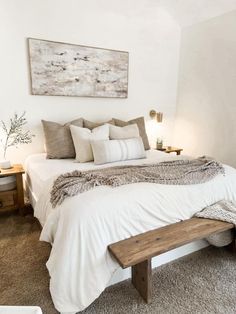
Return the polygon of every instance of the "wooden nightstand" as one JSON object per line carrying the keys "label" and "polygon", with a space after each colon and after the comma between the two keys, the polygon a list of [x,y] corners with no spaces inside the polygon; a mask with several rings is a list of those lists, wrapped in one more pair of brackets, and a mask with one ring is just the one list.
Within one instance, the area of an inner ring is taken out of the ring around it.
{"label": "wooden nightstand", "polygon": [[156,150],[162,151],[166,153],[170,153],[174,152],[177,154],[175,155],[180,155],[182,150],[184,149],[173,147],[171,147],[167,146],[169,147],[164,147],[160,149],[158,149]]}
{"label": "wooden nightstand", "polygon": [[22,213],[23,215],[24,205],[24,197],[23,182],[22,175],[24,172],[23,166],[19,164],[16,165],[13,165],[13,167],[8,169],[0,169],[1,170],[0,174],[0,178],[2,177],[11,176],[15,176],[16,178],[16,187],[13,189],[5,191],[0,191],[0,212],[4,212],[16,210],[18,209],[21,215]]}

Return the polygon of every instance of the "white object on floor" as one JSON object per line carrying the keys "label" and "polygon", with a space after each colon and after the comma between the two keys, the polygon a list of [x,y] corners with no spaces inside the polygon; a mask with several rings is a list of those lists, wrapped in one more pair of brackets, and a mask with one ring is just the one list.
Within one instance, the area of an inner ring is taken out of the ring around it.
{"label": "white object on floor", "polygon": [[0,314],[43,314],[41,308],[37,306],[0,306]]}

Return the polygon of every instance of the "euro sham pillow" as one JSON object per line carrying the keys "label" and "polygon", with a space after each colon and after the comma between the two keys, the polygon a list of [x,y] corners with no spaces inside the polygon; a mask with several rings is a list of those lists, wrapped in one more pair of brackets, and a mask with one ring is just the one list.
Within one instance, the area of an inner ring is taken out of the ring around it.
{"label": "euro sham pillow", "polygon": [[126,122],[118,119],[113,118],[112,120],[114,120],[116,126],[123,127],[127,125],[133,124],[137,124],[138,128],[139,128],[139,132],[140,136],[142,139],[145,150],[149,150],[150,148],[150,146],[147,134],[146,132],[145,123],[144,117],[138,117],[138,118],[130,120]]}
{"label": "euro sham pillow", "polygon": [[109,132],[110,139],[122,139],[137,138],[141,135],[139,135],[139,130],[137,124],[133,124],[122,127],[115,126],[113,125],[109,125]]}
{"label": "euro sham pillow", "polygon": [[146,158],[146,154],[141,137],[136,138],[119,140],[91,141],[92,151],[93,149],[94,163],[97,165],[99,165],[118,161],[122,161],[126,160]]}
{"label": "euro sham pillow", "polygon": [[58,159],[71,158],[75,158],[75,150],[71,134],[70,127],[71,124],[79,127],[83,127],[83,117],[78,119],[74,120],[63,125],[55,122],[43,120],[41,121],[43,126],[45,141],[45,146],[46,154],[48,159]]}
{"label": "euro sham pillow", "polygon": [[115,125],[115,121],[114,123],[113,119],[110,120],[106,122],[98,123],[94,122],[84,119],[83,122],[83,127],[91,130],[97,127],[101,126],[105,124],[110,124]]}
{"label": "euro sham pillow", "polygon": [[104,140],[109,140],[109,126],[110,125],[107,124],[100,126],[91,130],[90,130],[86,128],[79,127],[72,125],[70,127],[76,153],[76,161],[83,163],[86,162],[93,161],[94,157],[93,158],[93,153],[91,145],[91,141]]}

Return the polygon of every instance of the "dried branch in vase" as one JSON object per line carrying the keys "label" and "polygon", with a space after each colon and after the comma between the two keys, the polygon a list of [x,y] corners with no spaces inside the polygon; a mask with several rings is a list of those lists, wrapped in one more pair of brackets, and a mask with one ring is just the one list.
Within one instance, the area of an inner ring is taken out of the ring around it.
{"label": "dried branch in vase", "polygon": [[19,145],[24,144],[28,144],[32,142],[32,138],[36,135],[32,134],[29,130],[24,130],[24,126],[28,123],[25,117],[26,112],[24,112],[20,115],[19,116],[16,112],[13,117],[14,118],[10,118],[9,127],[8,124],[1,120],[1,124],[0,126],[2,129],[4,135],[4,139],[1,139],[1,143],[3,148],[3,157],[5,160],[7,151],[8,148],[13,146],[17,148],[18,148]]}

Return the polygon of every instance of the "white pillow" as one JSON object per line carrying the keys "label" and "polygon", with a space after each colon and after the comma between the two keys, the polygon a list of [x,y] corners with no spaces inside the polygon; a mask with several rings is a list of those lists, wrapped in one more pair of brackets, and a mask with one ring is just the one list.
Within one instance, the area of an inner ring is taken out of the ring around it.
{"label": "white pillow", "polygon": [[75,148],[76,154],[76,161],[81,162],[85,162],[92,161],[93,159],[93,154],[91,146],[91,141],[104,140],[109,140],[109,126],[110,125],[107,124],[100,126],[90,130],[86,128],[78,127],[70,124],[70,128]]}
{"label": "white pillow", "polygon": [[138,138],[119,140],[92,141],[91,143],[94,157],[94,161],[96,165],[103,164],[118,161],[145,158],[146,154],[141,137]]}
{"label": "white pillow", "polygon": [[122,127],[111,125],[109,125],[110,139],[124,139],[137,138],[140,136],[139,131],[137,124],[132,124],[130,125],[129,125]]}

